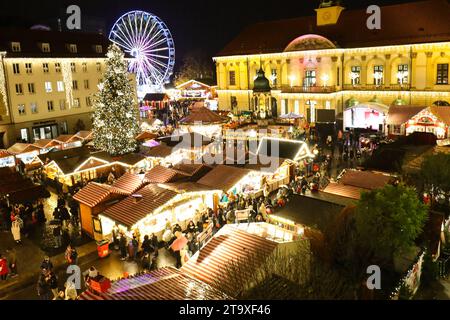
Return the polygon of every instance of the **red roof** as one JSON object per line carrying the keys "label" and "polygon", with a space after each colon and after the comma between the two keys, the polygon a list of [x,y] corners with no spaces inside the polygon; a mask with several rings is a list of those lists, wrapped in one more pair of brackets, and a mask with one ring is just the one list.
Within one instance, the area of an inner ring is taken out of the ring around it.
{"label": "red roof", "polygon": [[141,141],[143,141],[155,139],[159,136],[158,135],[154,133],[146,131],[142,132],[136,136],[136,140]]}
{"label": "red roof", "polygon": [[5,149],[0,149],[0,158],[4,158],[13,156],[14,155],[7,150]]}
{"label": "red roof", "polygon": [[157,209],[162,206],[175,197],[178,194],[174,191],[159,187],[155,184],[150,184],[137,191],[136,194],[141,195],[140,199],[130,196],[128,197],[104,211],[102,215],[111,218],[111,219],[128,227],[132,227],[136,223],[151,214]]}
{"label": "red roof", "polygon": [[216,167],[204,176],[199,180],[197,182],[204,185],[227,192],[232,188],[242,179],[251,172],[251,170],[224,165],[217,165]]}
{"label": "red roof", "polygon": [[7,151],[11,153],[16,155],[19,154],[26,153],[39,150],[42,149],[38,147],[31,144],[25,143],[15,143],[15,144],[8,148]]}
{"label": "red roof", "polygon": [[205,107],[196,107],[191,109],[191,113],[186,117],[180,120],[181,125],[182,124],[197,124],[195,123],[209,124],[224,123],[228,121],[228,118],[225,118]]}
{"label": "red roof", "polygon": [[392,125],[401,125],[407,122],[413,117],[423,110],[426,109],[426,106],[406,106],[402,105],[398,106],[394,105],[389,108],[388,115],[386,121],[387,124]]}
{"label": "red roof", "polygon": [[341,178],[338,183],[364,189],[373,190],[378,188],[382,188],[392,180],[392,176],[385,174],[368,171],[351,170],[347,170]]}
{"label": "red roof", "polygon": [[130,173],[127,172],[118,179],[113,184],[114,189],[119,189],[119,191],[122,191],[129,195],[135,192],[143,186],[144,184],[143,180],[139,175]]}
{"label": "red roof", "polygon": [[46,148],[60,145],[60,142],[57,141],[52,139],[40,139],[33,143],[34,146],[41,148]]}
{"label": "red roof", "polygon": [[[180,270],[197,279],[205,282],[224,291],[230,294],[239,294],[233,291],[233,274],[227,271],[226,267],[232,264],[241,272],[246,273],[242,276],[250,276],[257,267],[261,266],[276,247],[277,243],[256,235],[238,229],[234,226],[230,225],[226,225],[207,243],[205,247],[191,258]],[[220,285],[217,281],[220,280]]]}
{"label": "red roof", "polygon": [[63,143],[68,143],[74,141],[81,141],[84,139],[76,135],[61,135],[54,139],[57,141]]}
{"label": "red roof", "polygon": [[423,1],[383,6],[381,10],[382,22],[382,30],[369,30],[366,26],[367,15],[366,8],[358,10],[351,10],[347,9],[342,12],[337,24],[333,25],[317,26],[315,13],[311,12],[311,16],[267,22],[257,23],[246,28],[221,51],[217,56],[226,56],[244,54],[251,54],[283,52],[291,41],[302,35],[313,34],[321,35],[335,43],[337,47],[346,48],[393,45],[448,41],[450,40],[450,25],[447,20],[450,15],[450,4],[444,0]]}
{"label": "red roof", "polygon": [[207,284],[200,281],[172,267],[166,267],[141,275],[120,280],[112,283],[111,287],[107,293],[99,294],[93,294],[88,291],[83,292],[79,297],[80,300],[231,300],[232,298]]}
{"label": "red roof", "polygon": [[96,183],[95,182],[91,182],[75,194],[73,198],[77,201],[90,207],[94,207],[106,199],[112,192],[112,187],[108,185]]}
{"label": "red roof", "polygon": [[355,199],[359,200],[362,191],[369,191],[364,189],[347,185],[339,184],[341,183],[330,182],[323,191],[323,192],[332,194],[345,197],[348,198]]}
{"label": "red roof", "polygon": [[170,182],[177,176],[178,172],[169,168],[159,165],[157,165],[150,170],[145,174],[144,181],[147,183],[165,183]]}

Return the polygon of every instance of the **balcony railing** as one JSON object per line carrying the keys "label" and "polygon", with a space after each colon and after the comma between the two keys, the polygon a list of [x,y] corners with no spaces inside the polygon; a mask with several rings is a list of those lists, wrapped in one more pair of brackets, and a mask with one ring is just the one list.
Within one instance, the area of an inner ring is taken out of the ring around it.
{"label": "balcony railing", "polygon": [[329,93],[336,92],[336,86],[283,86],[282,88],[282,92],[285,93]]}
{"label": "balcony railing", "polygon": [[389,84],[391,85],[386,84],[376,85],[372,84],[366,85],[368,84],[359,84],[355,85],[349,84],[344,84],[343,86],[343,90],[348,90],[369,91],[407,91],[411,90],[411,85],[409,84],[402,84],[404,85],[396,84]]}

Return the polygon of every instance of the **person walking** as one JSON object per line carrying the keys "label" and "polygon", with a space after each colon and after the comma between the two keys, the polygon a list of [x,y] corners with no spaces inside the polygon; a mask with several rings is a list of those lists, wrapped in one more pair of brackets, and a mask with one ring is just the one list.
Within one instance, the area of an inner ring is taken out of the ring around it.
{"label": "person walking", "polygon": [[9,272],[8,267],[8,262],[6,258],[0,253],[0,280],[6,280]]}
{"label": "person walking", "polygon": [[19,215],[15,215],[11,227],[11,232],[13,236],[14,240],[17,244],[22,244],[21,237],[21,229],[23,226],[23,222]]}
{"label": "person walking", "polygon": [[46,281],[53,295],[53,300],[55,300],[57,299],[59,295],[58,282],[57,278],[54,272],[53,271],[49,271],[46,277]]}
{"label": "person walking", "polygon": [[49,300],[50,298],[50,289],[49,284],[47,280],[47,275],[49,271],[45,269],[43,269],[39,277],[37,284],[37,295],[43,300]]}
{"label": "person walking", "polygon": [[121,259],[122,261],[126,259],[127,255],[127,243],[125,235],[121,232],[120,235],[119,243],[119,247],[121,255]]}
{"label": "person walking", "polygon": [[9,263],[9,267],[11,275],[11,277],[16,277],[18,276],[17,267],[17,256],[16,252],[14,248],[9,248],[6,250],[7,256],[7,260]]}
{"label": "person walking", "polygon": [[53,265],[48,256],[46,256],[43,261],[40,266],[41,270],[49,270],[49,271],[53,270]]}

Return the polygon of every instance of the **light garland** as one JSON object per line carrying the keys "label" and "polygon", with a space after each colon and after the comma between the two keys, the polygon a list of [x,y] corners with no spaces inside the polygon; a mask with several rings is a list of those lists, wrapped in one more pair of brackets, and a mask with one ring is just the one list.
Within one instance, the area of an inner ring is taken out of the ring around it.
{"label": "light garland", "polygon": [[71,62],[67,60],[60,60],[61,68],[66,95],[66,100],[68,104],[70,110],[73,104],[73,80],[71,66],[70,64]]}
{"label": "light garland", "polygon": [[5,111],[7,116],[9,115],[9,111],[7,95],[6,82],[4,67],[3,63],[4,57],[6,53],[2,52],[0,52],[0,94],[1,94],[3,98],[3,102],[5,107]]}

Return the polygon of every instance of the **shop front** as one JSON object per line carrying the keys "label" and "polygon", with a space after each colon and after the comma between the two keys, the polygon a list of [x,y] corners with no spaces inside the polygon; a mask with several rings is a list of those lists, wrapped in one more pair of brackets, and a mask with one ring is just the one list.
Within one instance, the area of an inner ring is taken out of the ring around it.
{"label": "shop front", "polygon": [[372,129],[373,130],[382,132],[385,124],[385,118],[389,111],[389,107],[385,105],[377,103],[364,103],[349,107],[345,110],[343,115],[344,127],[345,130],[356,128]]}
{"label": "shop front", "polygon": [[13,167],[15,164],[15,160],[14,155],[9,152],[8,151],[3,149],[4,150],[0,150],[0,168],[7,167]]}
{"label": "shop front", "polygon": [[428,110],[423,110],[418,114],[408,121],[406,125],[406,136],[415,132],[425,132],[434,134],[439,140],[447,138],[448,134],[448,126],[442,121],[441,121],[433,114]]}

